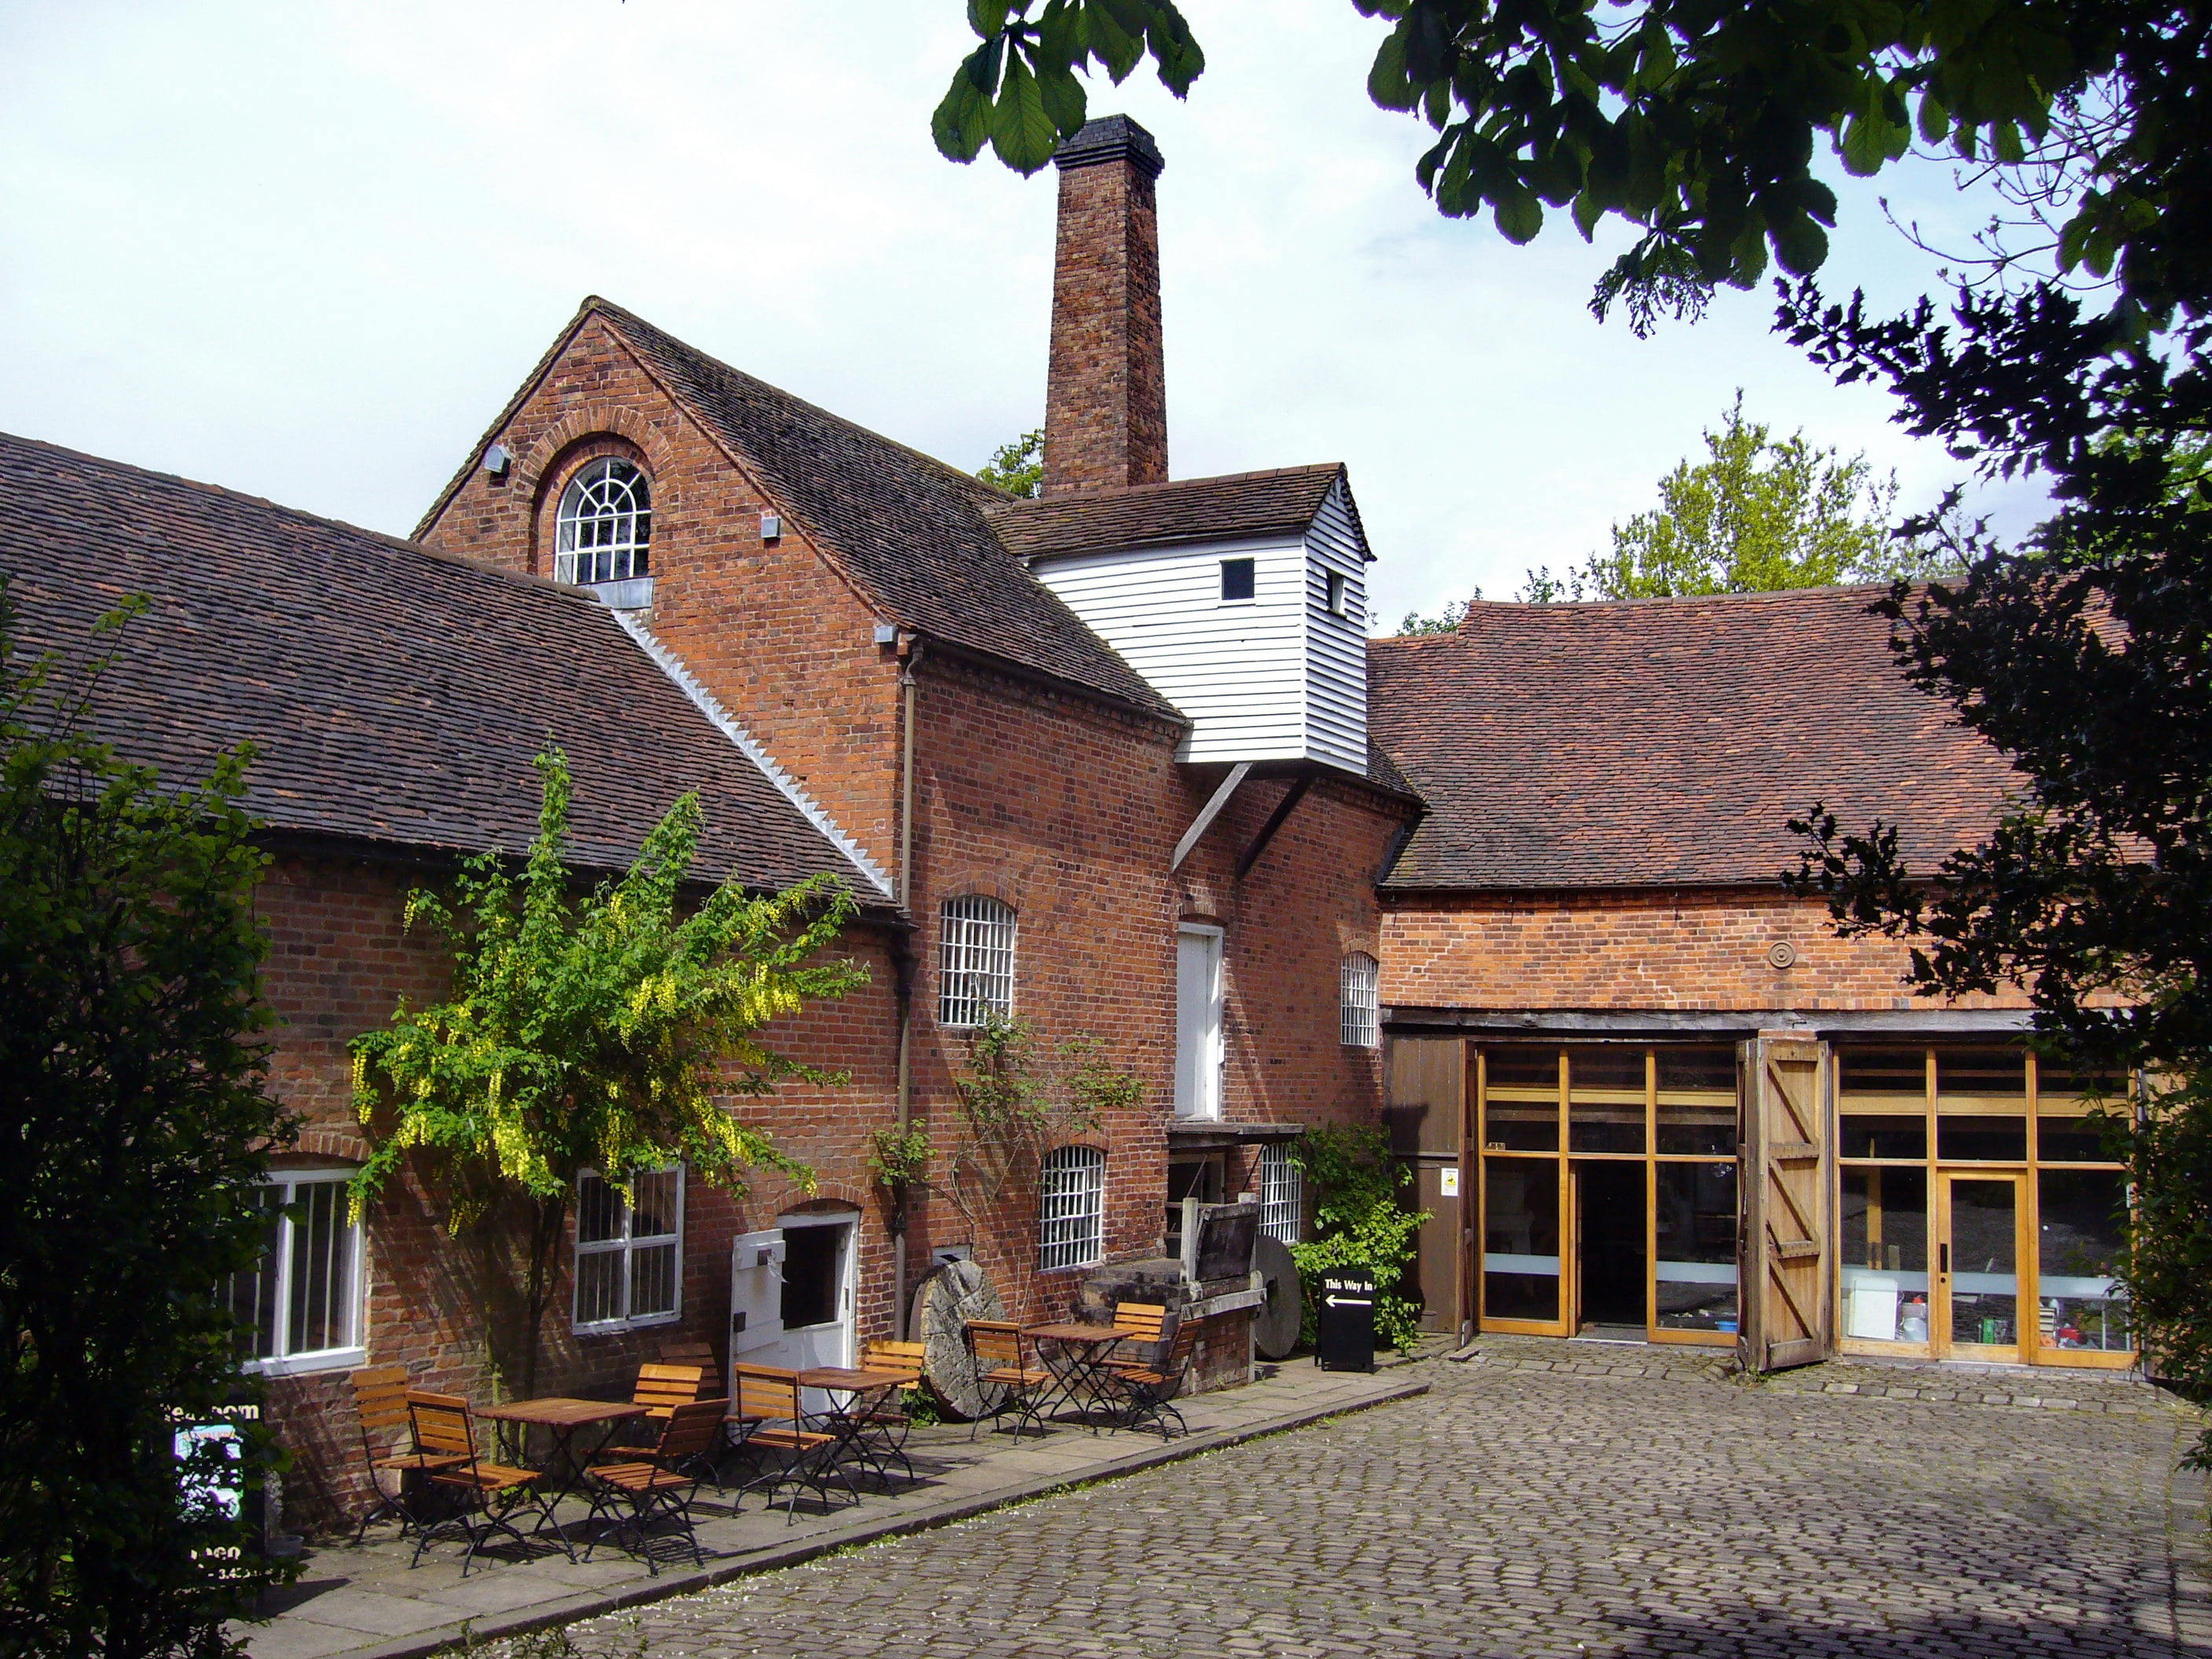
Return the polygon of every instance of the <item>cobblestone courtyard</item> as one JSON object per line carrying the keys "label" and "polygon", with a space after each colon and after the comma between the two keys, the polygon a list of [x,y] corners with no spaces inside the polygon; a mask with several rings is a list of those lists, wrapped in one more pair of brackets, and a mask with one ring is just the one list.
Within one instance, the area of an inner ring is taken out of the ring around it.
{"label": "cobblestone courtyard", "polygon": [[[2188,1424],[2142,1389],[2111,1377],[1829,1366],[1750,1388],[1680,1352],[1497,1340],[1467,1364],[1430,1362],[1431,1395],[572,1629],[569,1638],[592,1654],[821,1656],[1863,1656],[1866,1659],[2212,1654],[2201,1481],[2172,1471]],[[1911,1385],[1965,1398],[1899,1398],[1874,1391]]]}

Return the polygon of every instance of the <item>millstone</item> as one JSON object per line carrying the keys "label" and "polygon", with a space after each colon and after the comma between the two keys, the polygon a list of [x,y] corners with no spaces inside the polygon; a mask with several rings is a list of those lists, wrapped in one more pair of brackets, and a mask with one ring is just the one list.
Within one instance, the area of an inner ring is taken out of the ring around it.
{"label": "millstone", "polygon": [[995,1395],[987,1400],[978,1384],[964,1338],[964,1325],[970,1320],[1004,1320],[1004,1304],[981,1267],[971,1261],[957,1261],[931,1272],[917,1287],[912,1304],[910,1330],[925,1346],[924,1368],[933,1389],[956,1420],[970,1420],[998,1404]]}
{"label": "millstone", "polygon": [[1254,1339],[1257,1352],[1273,1362],[1288,1358],[1299,1340],[1302,1316],[1302,1298],[1298,1275],[1289,1247],[1273,1237],[1262,1234],[1255,1238],[1252,1267],[1264,1277],[1267,1298],[1265,1306],[1255,1310]]}

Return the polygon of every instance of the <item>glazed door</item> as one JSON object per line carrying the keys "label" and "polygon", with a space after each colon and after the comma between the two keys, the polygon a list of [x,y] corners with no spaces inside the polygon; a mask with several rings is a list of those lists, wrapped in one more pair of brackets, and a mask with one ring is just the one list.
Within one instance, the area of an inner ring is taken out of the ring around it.
{"label": "glazed door", "polygon": [[1929,1334],[1935,1357],[2017,1364],[2024,1358],[2021,1322],[2024,1303],[2021,1273],[2024,1178],[2019,1174],[1937,1172],[1936,1246]]}

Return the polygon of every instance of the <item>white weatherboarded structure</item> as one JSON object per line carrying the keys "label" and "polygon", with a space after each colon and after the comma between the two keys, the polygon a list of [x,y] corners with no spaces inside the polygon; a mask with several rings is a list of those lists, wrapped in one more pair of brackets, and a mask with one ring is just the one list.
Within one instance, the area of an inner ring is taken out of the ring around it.
{"label": "white weatherboarded structure", "polygon": [[[1113,491],[1150,510],[1124,514],[1130,541],[1102,547],[1096,529],[1079,545],[1054,547],[1045,536],[1029,556],[1032,572],[1194,723],[1176,757],[1191,763],[1310,762],[1361,775],[1368,767],[1364,635],[1364,567],[1371,559],[1341,468],[1311,469]],[[1244,510],[1219,487],[1261,479],[1242,494],[1267,496],[1267,511]],[[1022,516],[1045,520],[1055,504],[1049,497]],[[1279,481],[1289,476],[1306,485],[1287,501]]]}

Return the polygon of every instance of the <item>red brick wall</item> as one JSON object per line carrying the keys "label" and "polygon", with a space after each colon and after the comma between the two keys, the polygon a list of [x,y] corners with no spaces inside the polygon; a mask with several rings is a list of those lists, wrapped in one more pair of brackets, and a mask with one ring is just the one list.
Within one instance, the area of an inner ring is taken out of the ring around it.
{"label": "red brick wall", "polygon": [[[1388,895],[1382,918],[1382,1002],[1387,1006],[1504,1009],[1793,1010],[1923,1010],[1938,1005],[1913,995],[1902,981],[1907,953],[1894,941],[1837,939],[1824,903],[1790,899],[1778,892],[1735,890],[1657,890],[1524,896]],[[1958,1006],[2024,1006],[2023,996],[1966,998]],[[1796,963],[1784,969],[1771,965],[1768,951],[1778,942],[1793,946]]]}

